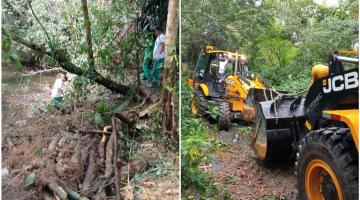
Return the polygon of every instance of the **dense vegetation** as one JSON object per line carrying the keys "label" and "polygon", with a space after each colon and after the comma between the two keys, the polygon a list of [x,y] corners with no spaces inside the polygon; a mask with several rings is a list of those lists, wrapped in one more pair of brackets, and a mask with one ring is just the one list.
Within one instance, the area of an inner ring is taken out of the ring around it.
{"label": "dense vegetation", "polygon": [[[73,167],[77,170],[69,170],[77,175],[70,180],[75,184],[66,184],[67,179],[59,173],[48,173],[55,176],[53,181],[63,187],[68,186],[83,196],[92,197],[97,193],[104,193],[97,199],[115,198],[120,200],[120,194],[125,199],[142,199],[141,194],[157,198],[162,195],[153,190],[151,195],[144,191],[128,190],[131,183],[138,183],[145,177],[161,178],[167,175],[175,178],[167,181],[174,189],[168,193],[177,199],[177,172],[178,132],[176,111],[177,101],[176,72],[178,68],[178,58],[176,46],[178,42],[178,1],[147,0],[129,1],[125,0],[115,1],[103,0],[99,1],[85,0],[27,0],[23,1],[13,0],[4,0],[2,4],[2,62],[6,65],[10,64],[23,75],[29,76],[62,71],[68,72],[70,82],[63,87],[65,94],[64,101],[61,105],[49,103],[50,95],[45,90],[46,103],[38,109],[35,104],[43,100],[39,98],[25,106],[36,108],[35,116],[24,119],[24,129],[28,128],[29,139],[25,136],[15,145],[27,150],[28,154],[21,154],[29,160],[21,160],[20,166],[28,164],[34,154],[45,163],[52,163],[52,158],[47,158],[47,144],[54,140],[54,145],[59,143],[55,140],[65,130],[82,139],[71,143],[79,146],[75,149],[70,145],[60,151],[67,149],[71,152],[65,156],[77,154],[91,144],[89,157]],[[140,80],[144,49],[147,40],[154,41],[155,37],[150,27],[158,24],[167,38],[165,45],[165,64],[161,71],[163,75],[162,87],[152,89],[147,82]],[[14,159],[12,146],[3,143],[3,162],[10,170],[9,179],[16,179],[16,184],[21,185],[23,181],[18,179],[17,173],[30,173],[33,180],[38,184],[40,175],[55,168],[49,165],[35,170],[20,169],[17,165],[8,164]],[[149,150],[159,150],[153,158],[146,155],[139,156],[140,146],[146,142],[150,143]],[[77,131],[85,128],[83,121],[88,124],[87,128],[96,130],[91,139],[94,143],[81,137],[84,131]],[[30,191],[39,196],[47,194],[44,186],[31,184]],[[120,166],[127,166],[128,178],[119,180]],[[40,137],[41,145],[33,143],[33,137]],[[66,128],[64,120],[70,121],[75,124]],[[7,191],[10,197],[16,199],[14,191]],[[98,131],[107,131],[102,139]],[[99,184],[100,189],[96,186],[103,177],[106,182]],[[140,160],[143,167],[135,163],[135,159]],[[131,169],[141,169],[132,175]],[[105,129],[111,124],[112,133]],[[12,134],[7,136],[9,141],[14,139]],[[43,119],[40,126],[36,126],[37,122]],[[165,187],[158,187],[163,190],[171,190]],[[127,197],[129,193],[138,197]],[[56,164],[63,163],[58,158]],[[27,120],[36,122],[26,124]],[[22,133],[25,131],[19,128],[18,132]],[[81,124],[75,121],[81,118]],[[35,145],[35,154],[31,149]],[[49,184],[45,176],[45,185]],[[66,162],[73,162],[65,157]],[[92,187],[90,192],[83,192]],[[56,123],[50,121],[56,118]],[[102,187],[108,187],[105,192]],[[12,126],[5,123],[7,128]],[[163,198],[171,199],[168,195]],[[58,127],[48,128],[54,125]],[[97,150],[96,144],[100,144]]]}
{"label": "dense vegetation", "polygon": [[249,0],[229,1],[217,1],[207,0],[203,1],[183,0],[182,5],[182,62],[194,65],[199,52],[207,44],[212,44],[221,49],[227,50],[238,51],[250,57],[250,66],[253,71],[260,73],[274,85],[287,89],[291,88],[298,90],[306,88],[307,82],[297,80],[308,80],[311,67],[317,63],[327,63],[328,55],[334,50],[358,48],[358,1],[354,0],[339,1],[339,5],[334,7],[318,4],[311,0],[289,1],[268,0],[264,1]]}
{"label": "dense vegetation", "polygon": [[[200,52],[207,44],[211,44],[222,50],[238,51],[248,56],[251,70],[260,74],[271,83],[275,88],[291,92],[302,91],[308,87],[311,76],[310,72],[313,65],[319,63],[328,64],[328,56],[332,51],[344,49],[358,49],[358,0],[339,1],[338,5],[334,6],[319,4],[312,0],[285,1],[273,0],[240,0],[234,1],[226,0],[222,1],[206,0],[200,1],[182,0],[182,39],[181,37],[183,71],[190,73],[196,63],[197,58]],[[204,122],[191,116],[189,111],[184,108],[182,112],[182,172],[192,172],[190,173],[182,173],[183,187],[184,191],[192,185],[196,186],[201,193],[205,187],[197,187],[200,185],[211,186],[211,182],[203,180],[205,175],[198,167],[208,162],[208,158],[214,147],[212,138],[203,127]],[[182,86],[183,104],[186,108],[190,101],[191,91],[189,87]],[[189,75],[183,73],[183,79],[187,79]],[[206,193],[202,193],[204,198]]]}

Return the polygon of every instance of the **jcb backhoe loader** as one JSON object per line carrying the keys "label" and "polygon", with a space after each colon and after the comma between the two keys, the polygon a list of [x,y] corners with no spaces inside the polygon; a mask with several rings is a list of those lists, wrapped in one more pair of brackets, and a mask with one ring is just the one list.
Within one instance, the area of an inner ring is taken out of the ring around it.
{"label": "jcb backhoe loader", "polygon": [[329,66],[317,65],[312,68],[312,79],[311,84],[305,97],[301,95],[280,95],[271,101],[258,102],[256,110],[257,114],[254,147],[256,153],[261,160],[273,161],[279,159],[296,158],[296,169],[299,200],[327,200],[336,199],[353,200],[358,199],[358,154],[359,150],[358,123],[359,89],[358,52],[350,51],[336,51],[330,55]]}
{"label": "jcb backhoe loader", "polygon": [[255,119],[254,102],[274,98],[278,95],[274,91],[267,89],[271,86],[264,81],[261,77],[249,72],[247,65],[247,57],[242,54],[218,50],[215,50],[213,46],[207,46],[200,54],[193,77],[189,78],[188,81],[189,86],[195,90],[191,105],[191,112],[200,116],[205,115],[211,105],[219,107],[219,115],[218,120],[220,129],[228,130],[231,120],[235,119],[239,119],[247,121],[251,121]]}

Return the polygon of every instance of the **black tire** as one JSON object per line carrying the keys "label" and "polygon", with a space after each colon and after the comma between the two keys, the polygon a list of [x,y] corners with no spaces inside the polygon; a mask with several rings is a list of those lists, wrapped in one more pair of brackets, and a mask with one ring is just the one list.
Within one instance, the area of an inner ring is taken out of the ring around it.
{"label": "black tire", "polygon": [[[205,96],[201,90],[198,90],[194,95],[193,99],[192,100],[190,103],[190,109],[193,115],[200,116],[200,117],[206,115],[207,105],[207,101],[205,97]],[[194,112],[192,108],[194,106],[196,107],[196,113]],[[195,105],[193,105],[194,103]]]}
{"label": "black tire", "polygon": [[208,104],[208,103],[204,94],[201,90],[198,90],[196,95],[197,95],[199,106],[198,105],[199,111],[200,116],[204,116],[206,113],[207,108]]}
{"label": "black tire", "polygon": [[230,104],[226,102],[220,102],[219,105],[219,122],[218,120],[219,125],[219,129],[222,130],[228,130],[230,126],[231,122],[230,117],[231,112],[230,109]]}
{"label": "black tire", "polygon": [[[311,163],[319,162],[319,160],[327,165],[331,169],[337,180],[340,186],[341,191],[344,200],[358,200],[359,196],[358,185],[358,154],[350,132],[347,128],[332,127],[314,131],[305,136],[300,143],[298,152],[296,158],[297,158],[296,167],[298,190],[300,200],[308,200],[305,183],[306,171],[313,166]],[[317,180],[321,180],[322,186],[321,186],[323,194],[327,200],[333,199],[337,199],[336,190],[334,184],[334,180],[330,178],[329,173],[324,172],[325,170],[320,171],[321,179],[314,178]],[[334,193],[328,192],[330,189]]]}

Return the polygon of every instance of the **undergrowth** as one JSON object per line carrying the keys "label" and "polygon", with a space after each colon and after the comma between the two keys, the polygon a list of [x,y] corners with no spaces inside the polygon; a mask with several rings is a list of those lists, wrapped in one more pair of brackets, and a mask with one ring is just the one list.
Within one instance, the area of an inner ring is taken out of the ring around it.
{"label": "undergrowth", "polygon": [[[207,165],[215,162],[214,153],[224,147],[224,144],[217,140],[213,137],[217,130],[217,127],[210,125],[205,121],[192,115],[190,111],[190,106],[187,106],[192,98],[192,89],[187,85],[186,81],[187,77],[185,72],[183,76],[181,88],[182,88],[182,101],[183,105],[181,109],[181,127],[182,131],[181,144],[181,182],[182,194],[186,194],[186,191],[194,189],[198,192],[200,199],[216,199],[220,198],[225,199],[230,199],[227,194],[220,194],[220,191],[224,189],[219,187],[219,186],[213,183],[208,173],[201,169],[201,166]],[[184,195],[182,199],[195,199],[195,197],[191,195]]]}

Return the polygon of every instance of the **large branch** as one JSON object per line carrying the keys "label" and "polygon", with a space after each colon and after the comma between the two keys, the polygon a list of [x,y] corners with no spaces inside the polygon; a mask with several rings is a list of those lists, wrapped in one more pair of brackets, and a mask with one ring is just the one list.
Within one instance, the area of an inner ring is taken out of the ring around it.
{"label": "large branch", "polygon": [[[80,76],[84,74],[85,71],[77,66],[71,62],[66,50],[64,49],[58,49],[51,51],[53,52],[46,51],[45,47],[28,41],[18,36],[3,29],[2,28],[2,32],[7,35],[13,40],[18,43],[22,44],[38,52],[49,56],[56,60],[59,63],[60,67],[69,72]],[[131,88],[130,87],[125,85],[119,84],[109,79],[104,78],[102,75],[95,71],[93,71],[90,75],[89,73],[89,78],[99,84],[111,90],[119,93],[125,95],[129,94]],[[149,95],[147,94],[143,94],[143,92],[139,91],[143,96]]]}

